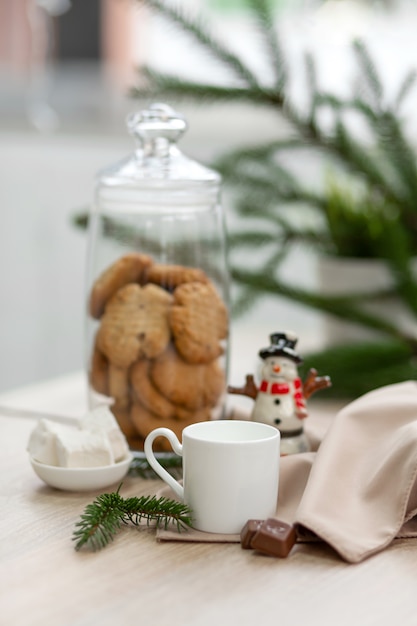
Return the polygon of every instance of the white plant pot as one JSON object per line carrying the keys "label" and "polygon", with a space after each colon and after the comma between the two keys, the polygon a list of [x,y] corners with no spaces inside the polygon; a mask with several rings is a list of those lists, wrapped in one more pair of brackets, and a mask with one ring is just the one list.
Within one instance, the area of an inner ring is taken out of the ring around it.
{"label": "white plant pot", "polygon": [[[335,257],[319,257],[317,267],[318,287],[321,294],[328,296],[342,296],[351,293],[360,293],[367,294],[374,291],[391,289],[393,282],[391,272],[384,261],[373,259],[366,259]],[[384,336],[382,332],[342,320],[330,315],[324,314],[323,319],[324,330],[323,335],[326,346],[355,342],[375,340]],[[394,297],[376,299],[371,302],[364,302],[362,308],[367,312],[394,323],[403,330],[417,337],[417,317],[404,304],[401,300]],[[413,262],[412,266],[417,279],[417,257]]]}

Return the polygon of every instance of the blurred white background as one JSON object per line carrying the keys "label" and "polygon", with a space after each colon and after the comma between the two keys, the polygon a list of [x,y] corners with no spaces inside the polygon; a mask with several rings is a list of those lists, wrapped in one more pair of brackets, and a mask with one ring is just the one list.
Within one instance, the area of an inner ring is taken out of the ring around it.
{"label": "blurred white background", "polygon": [[[131,0],[0,0],[0,295],[0,391],[84,368],[84,276],[86,236],[71,224],[74,214],[87,207],[92,198],[96,171],[130,152],[133,145],[125,130],[125,114],[148,103],[130,101],[126,91],[135,81],[135,65],[144,60],[168,71],[185,71],[222,81],[221,70],[206,57],[190,53],[190,44],[171,27],[142,10]],[[285,49],[293,67],[295,96],[303,100],[301,61],[305,50],[312,50],[318,61],[320,83],[341,93],[350,87],[353,72],[348,42],[356,35],[365,38],[384,77],[388,92],[395,89],[410,68],[417,65],[417,8],[414,1],[330,0],[275,0]],[[242,106],[206,108],[180,104],[179,108],[189,120],[189,130],[180,147],[198,160],[208,163],[211,157],[236,144],[257,142],[281,131],[272,115]],[[300,351],[319,342],[321,321],[318,315],[277,299],[260,303],[246,318],[238,321],[232,331],[232,359],[244,336],[247,355],[254,354],[267,340],[270,331],[291,328],[300,335]],[[243,0],[182,0],[193,11],[201,5],[212,14],[218,28],[249,62],[262,71],[262,54],[252,42]],[[306,284],[315,282],[314,260],[301,252],[286,268],[289,277],[302,275]],[[410,134],[416,134],[415,93],[404,112],[410,114]],[[315,164],[305,163],[307,177]]]}

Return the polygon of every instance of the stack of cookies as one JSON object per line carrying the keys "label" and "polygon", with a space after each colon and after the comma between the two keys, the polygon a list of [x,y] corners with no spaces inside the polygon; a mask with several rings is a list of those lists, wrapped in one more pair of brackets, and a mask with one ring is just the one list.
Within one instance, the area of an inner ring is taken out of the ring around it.
{"label": "stack of cookies", "polygon": [[[205,273],[200,269],[174,265],[156,264],[147,254],[131,253],[120,258],[101,274],[92,287],[89,303],[89,314],[99,322],[90,363],[89,378],[92,388],[97,392],[113,398],[112,410],[132,448],[141,449],[145,438],[151,430],[161,426],[169,427],[180,437],[184,427],[191,423],[211,419],[221,403],[226,384],[224,366],[221,358],[224,352],[224,342],[228,333],[228,317],[226,305]],[[162,437],[155,442],[161,446],[170,445]]]}

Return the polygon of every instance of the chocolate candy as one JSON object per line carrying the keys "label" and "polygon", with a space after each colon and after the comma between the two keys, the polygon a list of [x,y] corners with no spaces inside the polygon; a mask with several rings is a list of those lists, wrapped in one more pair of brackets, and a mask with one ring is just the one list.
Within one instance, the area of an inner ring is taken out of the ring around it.
{"label": "chocolate candy", "polygon": [[251,543],[251,547],[266,554],[281,557],[287,557],[296,541],[296,534],[294,526],[273,518],[269,518],[262,524],[252,539]]}
{"label": "chocolate candy", "polygon": [[261,526],[264,520],[256,520],[252,519],[247,522],[243,528],[240,535],[241,541],[241,547],[244,549],[251,549],[251,543],[252,539]]}
{"label": "chocolate candy", "polygon": [[251,548],[268,555],[275,556],[283,558],[287,557],[296,541],[296,533],[294,527],[282,521],[273,518],[269,518],[261,523],[259,520],[249,520],[242,530],[241,537],[242,548]]}

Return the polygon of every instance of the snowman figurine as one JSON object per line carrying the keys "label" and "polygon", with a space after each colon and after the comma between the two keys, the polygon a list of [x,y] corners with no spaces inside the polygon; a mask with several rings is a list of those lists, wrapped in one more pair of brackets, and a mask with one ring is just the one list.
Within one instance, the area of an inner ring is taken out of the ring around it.
{"label": "snowman figurine", "polygon": [[292,332],[283,332],[270,334],[271,345],[259,351],[259,355],[262,360],[261,375],[261,381],[258,388],[254,381],[254,377],[249,374],[246,378],[246,384],[243,388],[228,387],[229,393],[246,395],[254,399],[254,404],[251,416],[252,420],[272,425],[279,429],[281,436],[281,454],[285,455],[308,451],[310,447],[304,432],[303,421],[308,415],[306,407],[306,399],[319,390],[330,386],[331,382],[328,376],[318,378],[316,370],[310,370],[304,384],[298,374],[298,365],[302,363],[302,359],[295,350],[297,338]]}

